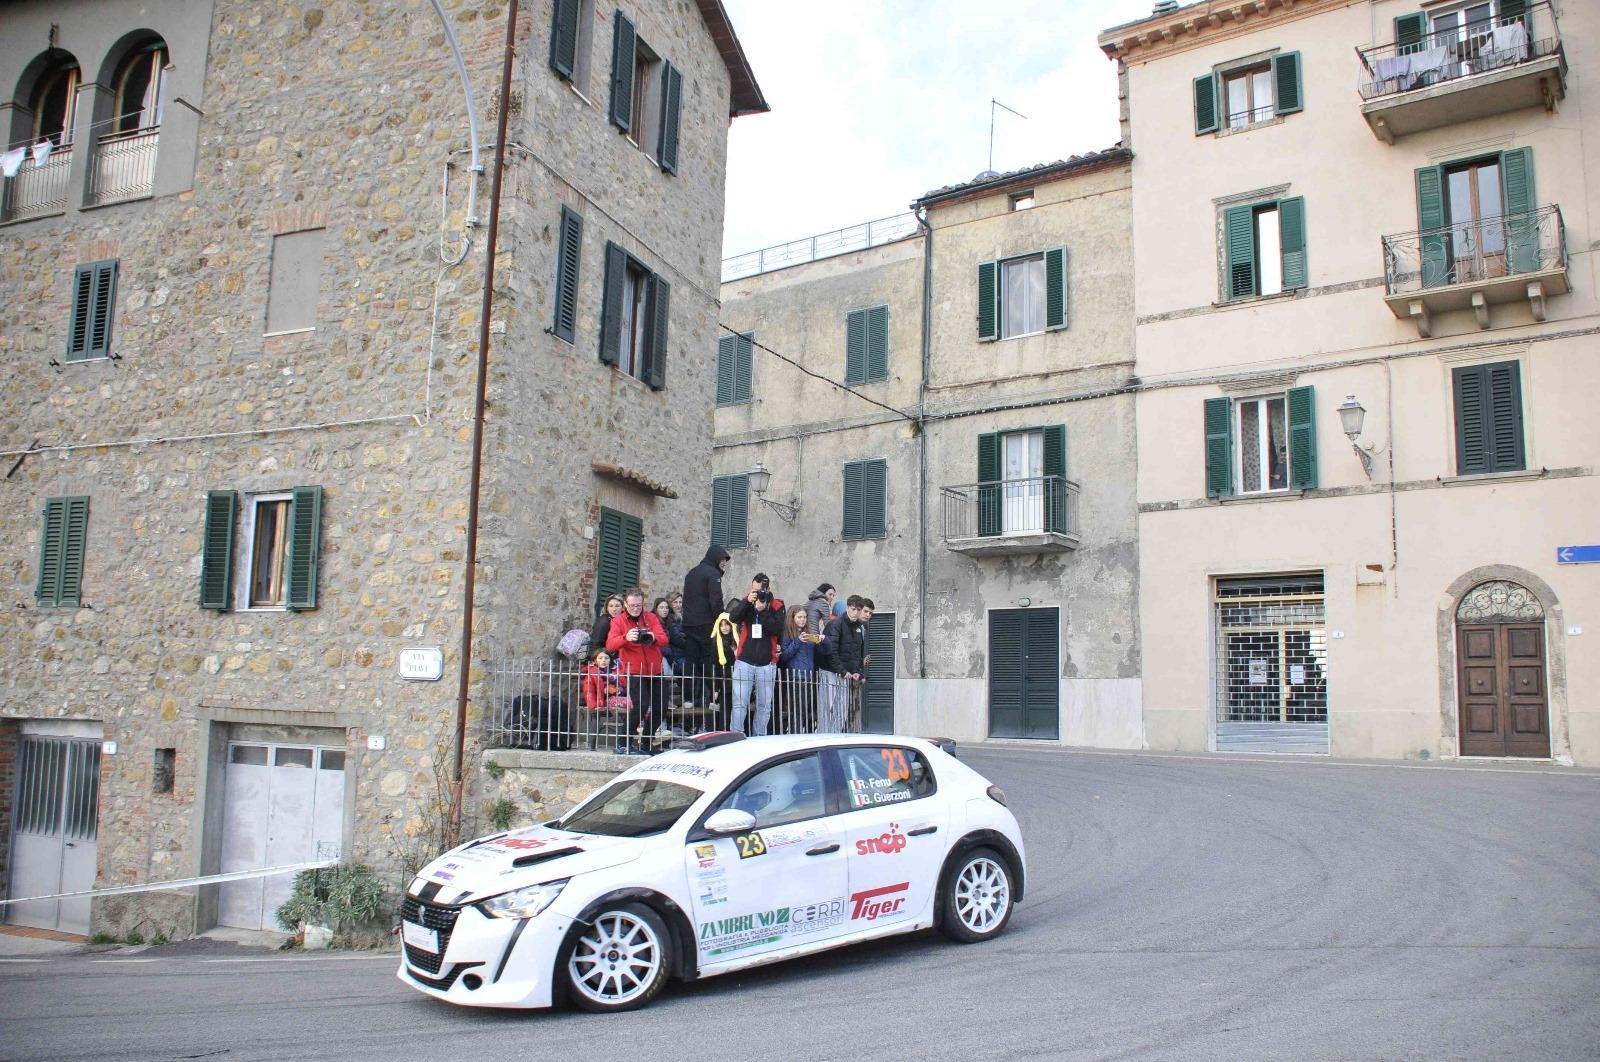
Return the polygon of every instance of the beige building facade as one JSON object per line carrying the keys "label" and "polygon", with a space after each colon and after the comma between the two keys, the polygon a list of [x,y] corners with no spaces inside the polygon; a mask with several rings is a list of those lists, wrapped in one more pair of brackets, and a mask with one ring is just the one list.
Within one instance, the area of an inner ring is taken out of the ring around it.
{"label": "beige building facade", "polygon": [[716,414],[713,529],[733,552],[730,587],[763,570],[791,606],[822,582],[875,601],[863,722],[868,729],[950,736],[965,741],[1002,737],[1133,749],[1142,746],[1133,445],[1129,155],[1117,148],[1008,174],[988,174],[919,198],[914,215],[818,237],[813,246],[872,245],[812,261],[808,240],[766,255],[780,262],[797,253],[806,261],[763,270],[761,254],[729,260],[734,276],[723,283],[722,382]]}
{"label": "beige building facade", "polygon": [[1532,757],[1591,766],[1600,762],[1600,654],[1590,648],[1600,597],[1600,567],[1576,563],[1600,538],[1600,435],[1585,408],[1600,382],[1600,319],[1593,248],[1593,87],[1583,75],[1600,39],[1592,5],[1322,0],[1252,3],[1213,0],[1105,31],[1099,43],[1120,68],[1133,167],[1140,580],[1145,735],[1152,749],[1297,751],[1366,758]]}

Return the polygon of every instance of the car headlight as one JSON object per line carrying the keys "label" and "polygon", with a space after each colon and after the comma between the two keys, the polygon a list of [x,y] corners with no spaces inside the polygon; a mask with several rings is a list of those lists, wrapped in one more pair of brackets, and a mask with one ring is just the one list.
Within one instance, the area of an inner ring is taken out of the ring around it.
{"label": "car headlight", "polygon": [[524,919],[536,916],[552,904],[567,884],[569,879],[562,880],[525,887],[481,901],[478,907],[486,914],[492,917]]}

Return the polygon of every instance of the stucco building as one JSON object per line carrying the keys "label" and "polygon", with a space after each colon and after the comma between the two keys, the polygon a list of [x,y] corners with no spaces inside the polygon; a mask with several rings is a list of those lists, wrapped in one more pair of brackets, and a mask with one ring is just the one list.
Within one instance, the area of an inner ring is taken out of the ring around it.
{"label": "stucco building", "polygon": [[1027,737],[1076,745],[1141,746],[1133,430],[1129,153],[1121,147],[1007,174],[992,174],[926,194],[908,215],[729,260],[725,272],[714,470],[713,535],[732,549],[735,584],[757,570],[768,572],[791,605],[823,581],[875,600],[864,714],[867,729],[978,738]]}
{"label": "stucco building", "polygon": [[1591,649],[1600,569],[1570,563],[1598,536],[1600,436],[1586,407],[1600,380],[1592,222],[1595,89],[1583,75],[1598,42],[1593,4],[1387,0],[1209,0],[1105,31],[1099,43],[1119,65],[1133,166],[1140,582],[1145,731],[1151,748],[1284,750],[1379,758],[1550,757],[1559,762],[1600,763],[1600,655]]}
{"label": "stucco building", "polygon": [[[487,709],[481,666],[498,654],[540,652],[621,578],[669,585],[703,552],[728,119],[766,107],[720,2],[548,0],[521,3],[511,70],[482,438],[472,670],[462,658],[482,290],[508,11],[504,4],[443,3],[462,61],[428,5],[334,0],[307,6],[212,0],[0,3],[0,127],[7,131],[0,224],[0,423],[4,423],[0,569],[8,595],[0,621],[0,895],[17,896],[174,879],[339,854],[396,876],[406,861],[438,843],[462,686],[468,749]],[[5,919],[54,928],[181,935],[216,924],[269,928],[287,878],[8,909]],[[461,79],[478,102],[481,163],[476,173]],[[477,781],[467,756],[467,828]],[[423,648],[408,679],[399,655]]]}

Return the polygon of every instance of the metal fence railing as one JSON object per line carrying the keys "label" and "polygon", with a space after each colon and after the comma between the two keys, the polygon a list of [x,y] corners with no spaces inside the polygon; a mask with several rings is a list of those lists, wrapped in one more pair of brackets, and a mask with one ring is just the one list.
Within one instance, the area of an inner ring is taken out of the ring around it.
{"label": "metal fence railing", "polygon": [[1567,259],[1562,216],[1558,206],[1550,205],[1526,212],[1464,221],[1437,228],[1387,236],[1383,240],[1386,289],[1391,296],[1464,283],[1476,283],[1563,268]]}
{"label": "metal fence railing", "polygon": [[1078,534],[1078,484],[1059,476],[1042,476],[945,487],[941,490],[944,537],[947,541],[1010,534]]}
{"label": "metal fence railing", "polygon": [[159,139],[159,125],[125,132],[103,134],[94,141],[90,202],[97,205],[148,196],[152,193]]}
{"label": "metal fence railing", "polygon": [[[499,660],[489,667],[492,707],[487,735],[489,746],[554,751],[654,752],[669,745],[676,738],[706,731],[737,729],[749,734],[795,734],[821,732],[860,732],[864,684],[814,672],[777,668],[743,682],[731,666],[651,676],[630,675],[619,668],[604,672],[566,660],[534,657]],[[737,701],[742,695],[746,709],[740,713]]]}
{"label": "metal fence railing", "polygon": [[910,212],[855,225],[724,259],[722,263],[722,281],[726,282],[790,266],[890,243],[914,234],[917,229],[916,216]]}
{"label": "metal fence railing", "polygon": [[65,211],[68,205],[72,150],[72,143],[58,146],[46,139],[36,146],[26,143],[13,146],[12,151],[20,149],[26,152],[19,164],[14,175],[4,180],[3,203],[0,207],[0,220],[16,221]]}
{"label": "metal fence railing", "polygon": [[[1382,46],[1358,50],[1362,65],[1359,93],[1364,100],[1420,89],[1554,55],[1561,51],[1562,44],[1555,13],[1549,3],[1535,3],[1505,16],[1470,19],[1465,11],[1436,17],[1433,31]],[[1440,25],[1445,16],[1451,24]]]}

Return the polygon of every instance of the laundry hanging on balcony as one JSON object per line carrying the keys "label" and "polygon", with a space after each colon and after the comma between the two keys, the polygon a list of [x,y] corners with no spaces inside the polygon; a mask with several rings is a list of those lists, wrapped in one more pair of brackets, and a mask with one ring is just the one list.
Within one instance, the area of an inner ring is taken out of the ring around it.
{"label": "laundry hanging on balcony", "polygon": [[24,147],[10,149],[0,156],[0,174],[7,178],[13,178],[17,175],[26,156],[28,149]]}
{"label": "laundry hanging on balcony", "polygon": [[31,149],[32,158],[36,167],[41,167],[45,165],[53,151],[54,145],[50,139],[44,139],[33,145]]}

